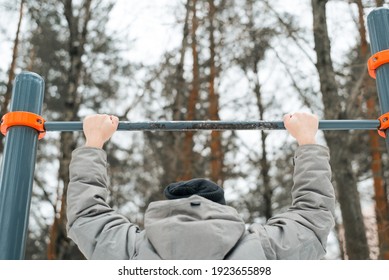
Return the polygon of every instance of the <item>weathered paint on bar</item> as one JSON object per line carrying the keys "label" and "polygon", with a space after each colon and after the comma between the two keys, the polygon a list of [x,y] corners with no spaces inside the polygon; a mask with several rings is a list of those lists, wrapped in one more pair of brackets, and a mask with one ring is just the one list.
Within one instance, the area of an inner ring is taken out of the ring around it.
{"label": "weathered paint on bar", "polygon": [[[281,130],[285,129],[284,125],[282,121],[158,121],[154,122],[150,121],[142,122],[133,122],[124,121],[119,122],[118,131],[187,131],[210,130]],[[380,124],[378,120],[323,120],[319,122],[319,129],[324,130],[375,130]],[[82,122],[62,122],[45,122],[45,127],[46,131],[82,131]]]}

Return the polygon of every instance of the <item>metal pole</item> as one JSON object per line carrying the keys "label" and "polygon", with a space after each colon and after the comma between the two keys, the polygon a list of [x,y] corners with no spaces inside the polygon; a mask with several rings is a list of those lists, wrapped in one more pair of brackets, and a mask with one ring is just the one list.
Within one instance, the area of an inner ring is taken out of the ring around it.
{"label": "metal pole", "polygon": [[[370,13],[367,18],[367,22],[370,40],[370,46],[372,55],[378,52],[389,49],[389,8],[377,8]],[[380,106],[381,114],[389,112],[389,64],[384,64],[376,70],[376,83]],[[389,151],[389,130],[386,130],[386,142],[387,148]]]}
{"label": "metal pole", "polygon": [[[118,130],[121,131],[186,131],[190,130],[194,131],[201,130],[271,130],[280,130],[285,129],[284,125],[282,121],[177,121],[133,122],[124,121],[119,123]],[[319,123],[319,129],[324,130],[376,130],[380,124],[378,120],[321,120]],[[82,131],[82,122],[59,122],[45,122],[45,127],[46,131]]]}
{"label": "metal pole", "polygon": [[[0,259],[6,260],[17,259],[23,259],[25,254],[25,245],[27,237],[28,222],[31,200],[32,187],[36,157],[38,137],[38,133],[35,129],[24,126],[15,126],[9,128],[6,137],[0,176]],[[27,72],[23,72],[16,77],[14,83],[12,100],[10,107],[10,111],[26,111],[41,115],[44,92],[44,81],[39,75]]]}

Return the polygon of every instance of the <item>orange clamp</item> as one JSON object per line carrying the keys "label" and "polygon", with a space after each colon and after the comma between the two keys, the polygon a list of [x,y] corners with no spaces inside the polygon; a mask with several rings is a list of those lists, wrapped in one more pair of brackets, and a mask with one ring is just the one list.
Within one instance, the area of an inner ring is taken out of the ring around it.
{"label": "orange clamp", "polygon": [[376,53],[369,58],[367,63],[369,75],[373,78],[375,79],[376,77],[376,69],[377,69],[382,65],[388,63],[389,63],[389,48],[388,50],[384,50]]}
{"label": "orange clamp", "polygon": [[380,126],[378,128],[378,133],[381,137],[386,138],[386,129],[388,129],[389,127],[389,112],[387,112],[379,117],[378,119],[380,122]]}
{"label": "orange clamp", "polygon": [[36,129],[38,132],[38,139],[42,139],[45,136],[46,132],[44,128],[44,122],[45,122],[44,118],[36,114],[29,112],[20,111],[16,111],[14,112],[10,112],[4,115],[1,120],[1,132],[4,136],[5,135],[10,127],[15,126],[27,126]]}

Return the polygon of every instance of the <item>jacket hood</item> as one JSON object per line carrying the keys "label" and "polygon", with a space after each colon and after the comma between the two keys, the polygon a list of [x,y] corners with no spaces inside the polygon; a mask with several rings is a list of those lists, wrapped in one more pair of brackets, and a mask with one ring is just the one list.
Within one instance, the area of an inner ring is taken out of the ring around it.
{"label": "jacket hood", "polygon": [[216,203],[196,195],[182,199],[152,202],[146,211],[145,216],[145,231],[148,239],[158,254],[163,259],[223,259],[239,240],[243,235],[245,231],[245,224],[234,208]]}

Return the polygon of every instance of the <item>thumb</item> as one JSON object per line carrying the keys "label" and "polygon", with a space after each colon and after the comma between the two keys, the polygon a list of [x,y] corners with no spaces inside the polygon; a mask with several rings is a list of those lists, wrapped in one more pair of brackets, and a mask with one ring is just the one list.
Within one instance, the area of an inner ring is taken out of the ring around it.
{"label": "thumb", "polygon": [[285,125],[291,121],[292,115],[293,114],[286,114],[283,116],[283,120],[284,124]]}
{"label": "thumb", "polygon": [[119,123],[119,120],[117,116],[111,115],[110,118],[111,121],[114,126],[117,127]]}

